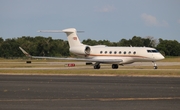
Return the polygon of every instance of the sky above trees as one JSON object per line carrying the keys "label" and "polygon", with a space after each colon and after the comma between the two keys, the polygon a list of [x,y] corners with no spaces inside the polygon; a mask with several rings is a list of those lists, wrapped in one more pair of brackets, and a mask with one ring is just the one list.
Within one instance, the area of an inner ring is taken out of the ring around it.
{"label": "sky above trees", "polygon": [[180,41],[180,1],[178,0],[0,0],[0,37],[5,38],[15,38],[23,36],[51,36],[55,39],[62,39],[66,40],[66,36],[63,34],[52,34],[37,33],[37,30],[56,29],[75,28],[81,31],[81,30],[86,32],[79,35],[82,40],[90,38],[96,40],[108,40],[113,42],[118,41],[122,39],[129,39],[134,36],[138,36],[145,37],[150,36],[158,39],[160,38],[170,40],[175,40]]}

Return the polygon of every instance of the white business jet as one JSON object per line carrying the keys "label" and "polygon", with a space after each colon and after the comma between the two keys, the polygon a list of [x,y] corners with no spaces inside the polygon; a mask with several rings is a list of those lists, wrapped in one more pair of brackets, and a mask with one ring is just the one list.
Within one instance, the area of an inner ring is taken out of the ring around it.
{"label": "white business jet", "polygon": [[75,60],[86,61],[86,64],[93,64],[94,62],[94,69],[100,69],[100,65],[101,63],[112,64],[112,69],[118,69],[119,65],[130,64],[136,62],[152,62],[154,66],[154,69],[157,69],[157,66],[155,62],[156,61],[164,59],[164,56],[155,49],[154,48],[144,47],[112,47],[103,45],[99,45],[93,46],[82,44],[79,39],[77,35],[77,32],[75,28],[69,28],[61,31],[59,30],[42,30],[38,32],[63,32],[67,34],[67,36],[70,48],[69,49],[72,53],[82,58],[68,58],[50,57],[36,56],[32,56],[20,47],[19,47],[24,54],[32,58],[41,58],[54,59],[58,59]]}

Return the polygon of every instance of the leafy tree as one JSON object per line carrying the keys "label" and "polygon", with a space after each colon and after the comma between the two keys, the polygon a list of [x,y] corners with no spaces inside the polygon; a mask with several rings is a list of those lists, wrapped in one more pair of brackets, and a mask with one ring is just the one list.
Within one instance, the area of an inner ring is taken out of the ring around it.
{"label": "leafy tree", "polygon": [[130,41],[125,39],[121,39],[118,43],[117,45],[120,46],[130,46],[131,45]]}
{"label": "leafy tree", "polygon": [[142,38],[140,37],[134,36],[130,41],[131,45],[136,47],[140,46],[144,46],[144,43]]}
{"label": "leafy tree", "polygon": [[174,40],[167,40],[159,39],[159,44],[157,45],[157,49],[160,51],[164,52],[165,55],[170,56],[180,56],[180,43],[178,41]]}
{"label": "leafy tree", "polygon": [[89,45],[98,45],[98,42],[96,40],[86,39],[88,40],[83,40],[82,43]]}
{"label": "leafy tree", "polygon": [[[46,37],[48,38],[41,36],[32,37],[28,36],[23,36],[21,37],[9,39],[4,39],[0,37],[0,57],[9,58],[18,57],[22,57],[25,55],[20,51],[19,46],[20,46],[30,53],[31,55],[42,56],[57,56],[55,57],[62,56],[75,56],[69,52],[69,47],[68,42],[60,39],[52,39],[52,37]],[[108,40],[99,40],[99,41],[88,39],[83,41],[82,43],[89,45],[98,45],[117,46],[134,46],[138,47],[139,46],[154,47],[158,49],[161,53],[170,56],[180,56],[180,44],[178,41],[174,40],[167,40],[159,39],[159,43],[157,46],[157,40],[156,40],[152,37],[148,36],[147,38],[142,38],[138,36],[133,36],[132,39],[126,40],[128,39],[122,39],[118,42],[111,42]]]}
{"label": "leafy tree", "polygon": [[17,44],[16,39],[6,39],[1,45],[1,57],[2,57],[6,58],[19,56],[18,49],[18,42]]}
{"label": "leafy tree", "polygon": [[158,43],[157,39],[154,39],[154,37],[148,36],[145,38],[144,45],[147,47],[155,47],[159,44]]}

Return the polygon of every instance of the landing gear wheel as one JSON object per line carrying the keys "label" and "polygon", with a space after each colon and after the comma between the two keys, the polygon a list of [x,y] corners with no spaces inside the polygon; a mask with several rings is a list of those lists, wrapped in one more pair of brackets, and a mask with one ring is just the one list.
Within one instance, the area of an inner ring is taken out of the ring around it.
{"label": "landing gear wheel", "polygon": [[158,67],[156,66],[154,66],[154,69],[158,69]]}
{"label": "landing gear wheel", "polygon": [[100,65],[94,65],[94,69],[100,69]]}
{"label": "landing gear wheel", "polygon": [[112,64],[112,69],[118,69],[118,64]]}

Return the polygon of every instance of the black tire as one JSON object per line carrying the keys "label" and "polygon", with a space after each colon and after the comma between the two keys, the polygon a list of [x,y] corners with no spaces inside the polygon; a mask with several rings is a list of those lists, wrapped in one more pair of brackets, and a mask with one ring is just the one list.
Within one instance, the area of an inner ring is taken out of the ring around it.
{"label": "black tire", "polygon": [[112,69],[118,69],[118,64],[112,64]]}
{"label": "black tire", "polygon": [[31,61],[26,61],[26,63],[31,63]]}
{"label": "black tire", "polygon": [[154,66],[154,69],[158,69],[158,67],[156,66]]}
{"label": "black tire", "polygon": [[94,69],[100,69],[100,65],[94,65]]}

